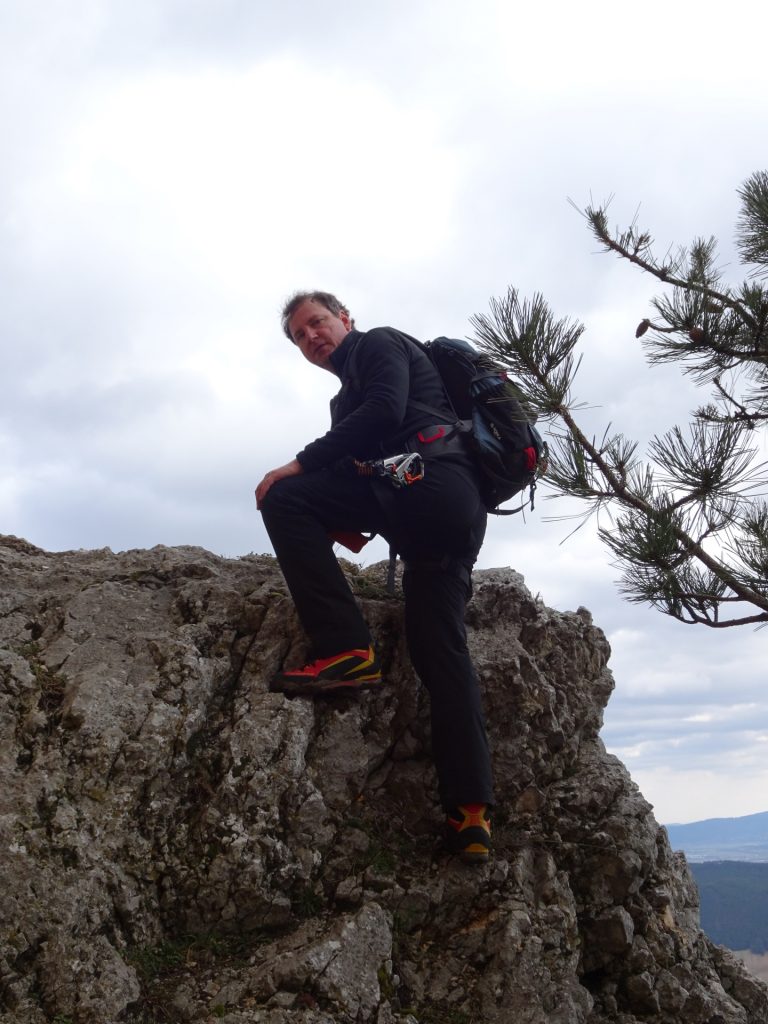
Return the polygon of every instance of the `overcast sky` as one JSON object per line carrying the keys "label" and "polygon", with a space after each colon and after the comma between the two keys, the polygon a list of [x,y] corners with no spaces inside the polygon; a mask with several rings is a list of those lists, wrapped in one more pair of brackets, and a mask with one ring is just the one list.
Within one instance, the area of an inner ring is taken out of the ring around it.
{"label": "overcast sky", "polygon": [[[700,3],[651,0],[632,8],[591,0],[581,4],[398,0],[372,5],[344,0],[10,0],[0,6],[0,345],[0,529],[50,549],[196,544],[229,556],[270,550],[252,498],[257,480],[325,429],[334,378],[306,364],[278,330],[280,302],[297,287],[328,288],[345,300],[362,328],[390,323],[420,337],[471,335],[469,318],[514,284],[525,296],[541,290],[556,312],[586,323],[578,388],[595,431],[607,423],[643,440],[681,421],[699,399],[674,367],[647,370],[633,333],[656,289],[633,268],[599,253],[568,198],[581,205],[613,195],[612,219],[626,225],[637,212],[663,250],[699,235],[718,235],[725,272],[732,261],[738,187],[752,171],[768,167],[768,71],[762,56],[768,23],[765,5],[738,0],[708,15]],[[568,540],[564,503],[540,500],[532,515],[492,522],[479,565],[514,567],[549,605],[564,610],[586,605],[611,639],[616,689],[607,713],[603,739],[625,762],[662,823],[768,810],[768,700],[765,687],[766,632],[689,627],[620,600],[608,556],[589,526]]]}

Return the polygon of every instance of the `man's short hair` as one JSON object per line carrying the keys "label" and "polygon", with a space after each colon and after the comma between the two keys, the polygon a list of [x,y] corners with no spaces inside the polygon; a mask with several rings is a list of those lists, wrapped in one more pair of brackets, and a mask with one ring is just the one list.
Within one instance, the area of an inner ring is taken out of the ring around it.
{"label": "man's short hair", "polygon": [[[281,315],[281,322],[282,328],[287,337],[293,342],[289,327],[289,321],[300,305],[305,301],[312,301],[316,302],[324,307],[336,317],[343,313],[348,317],[350,316],[348,308],[333,294],[325,291],[316,290],[314,291],[300,291],[291,296],[284,304]],[[354,330],[354,320],[350,319],[351,325]]]}

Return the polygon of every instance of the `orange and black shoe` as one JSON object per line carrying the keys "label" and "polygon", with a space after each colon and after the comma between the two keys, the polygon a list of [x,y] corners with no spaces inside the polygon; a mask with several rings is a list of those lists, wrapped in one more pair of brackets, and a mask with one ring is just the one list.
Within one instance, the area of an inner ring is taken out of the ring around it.
{"label": "orange and black shoe", "polygon": [[373,647],[345,651],[330,657],[319,659],[306,666],[295,670],[278,672],[272,679],[270,689],[274,692],[280,692],[290,695],[316,695],[328,693],[341,693],[372,689],[378,687],[382,680],[381,668]]}
{"label": "orange and black shoe", "polygon": [[487,804],[472,803],[463,805],[458,805],[447,812],[445,846],[449,852],[457,855],[464,861],[470,863],[483,863],[488,861],[490,853],[491,831],[490,811]]}

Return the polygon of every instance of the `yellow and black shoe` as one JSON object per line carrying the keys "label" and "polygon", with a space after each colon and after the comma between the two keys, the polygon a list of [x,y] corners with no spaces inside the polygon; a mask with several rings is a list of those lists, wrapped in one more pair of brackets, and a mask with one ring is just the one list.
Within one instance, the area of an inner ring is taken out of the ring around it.
{"label": "yellow and black shoe", "polygon": [[447,812],[445,845],[449,852],[457,855],[466,863],[483,863],[488,861],[490,853],[491,831],[490,811],[487,804],[471,803],[463,805],[458,805]]}
{"label": "yellow and black shoe", "polygon": [[381,685],[382,679],[380,664],[372,647],[365,649],[356,649],[345,651],[330,657],[319,659],[304,667],[289,671],[283,671],[276,674],[271,681],[270,689],[274,692],[280,692],[290,695],[315,695],[373,689]]}

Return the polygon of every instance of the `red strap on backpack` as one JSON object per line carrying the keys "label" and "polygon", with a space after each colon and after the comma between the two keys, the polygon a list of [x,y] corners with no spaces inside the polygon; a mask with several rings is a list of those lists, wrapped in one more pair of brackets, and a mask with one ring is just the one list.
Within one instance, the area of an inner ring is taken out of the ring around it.
{"label": "red strap on backpack", "polygon": [[436,431],[432,436],[428,437],[425,436],[423,431],[419,431],[417,434],[418,439],[423,443],[427,444],[443,438],[446,432],[444,426],[439,426]]}

